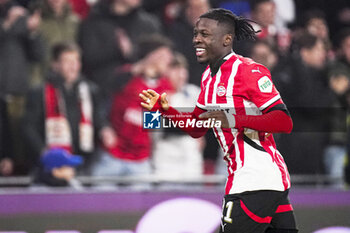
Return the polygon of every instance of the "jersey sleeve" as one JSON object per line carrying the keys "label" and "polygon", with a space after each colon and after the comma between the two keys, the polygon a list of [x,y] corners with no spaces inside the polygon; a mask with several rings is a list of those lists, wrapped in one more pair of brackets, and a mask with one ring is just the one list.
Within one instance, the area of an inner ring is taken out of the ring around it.
{"label": "jersey sleeve", "polygon": [[282,101],[280,95],[278,91],[273,83],[269,70],[265,67],[259,64],[256,64],[246,69],[245,77],[246,83],[247,93],[249,100],[253,102],[261,111],[263,111],[278,101]]}
{"label": "jersey sleeve", "polygon": [[196,104],[196,105],[198,108],[205,109],[204,95],[205,93],[204,94],[203,89],[201,89],[201,90],[198,97]]}

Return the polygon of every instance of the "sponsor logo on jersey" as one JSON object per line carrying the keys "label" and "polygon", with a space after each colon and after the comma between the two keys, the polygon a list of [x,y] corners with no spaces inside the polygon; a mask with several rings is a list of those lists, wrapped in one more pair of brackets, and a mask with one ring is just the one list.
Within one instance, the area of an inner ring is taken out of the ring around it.
{"label": "sponsor logo on jersey", "polygon": [[261,92],[266,93],[271,93],[272,91],[273,84],[272,83],[270,79],[266,76],[263,77],[258,80],[258,85]]}
{"label": "sponsor logo on jersey", "polygon": [[218,86],[217,91],[217,95],[221,97],[225,95],[226,93],[226,88],[223,86]]}

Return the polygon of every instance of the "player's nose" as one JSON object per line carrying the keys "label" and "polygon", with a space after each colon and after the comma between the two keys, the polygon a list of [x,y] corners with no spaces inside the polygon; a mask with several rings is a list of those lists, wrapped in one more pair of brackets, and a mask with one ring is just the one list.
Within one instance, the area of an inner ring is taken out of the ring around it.
{"label": "player's nose", "polygon": [[192,41],[194,46],[198,45],[201,41],[199,37],[200,36],[194,36]]}

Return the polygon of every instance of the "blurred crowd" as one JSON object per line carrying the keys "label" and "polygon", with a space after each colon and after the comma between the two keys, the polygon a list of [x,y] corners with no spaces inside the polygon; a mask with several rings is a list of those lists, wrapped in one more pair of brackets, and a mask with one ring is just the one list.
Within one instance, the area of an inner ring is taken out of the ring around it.
{"label": "blurred crowd", "polygon": [[99,0],[0,0],[0,172],[1,176],[32,175],[35,183],[56,186],[72,185],[76,174],[96,176],[157,175],[164,177],[183,179],[199,177],[203,174],[225,173],[217,143],[211,132],[203,139],[193,139],[178,130],[159,131],[154,133],[143,129],[142,112],[138,95],[142,90],[151,88],[159,92],[168,92],[170,104],[186,111],[194,107],[200,88],[201,74],[206,66],[197,62],[192,44],[193,28],[199,16],[213,7],[222,7],[250,19],[254,28],[259,31],[255,41],[236,41],[234,45],[236,53],[253,59],[269,68],[275,83],[294,120],[294,132],[289,135],[276,135],[276,142],[287,163],[292,174],[325,174],[332,178],[330,184],[336,187],[343,187],[345,181],[350,182],[350,169],[348,164],[350,148],[349,120],[350,96],[350,2],[346,0],[333,0],[331,4],[326,0]]}

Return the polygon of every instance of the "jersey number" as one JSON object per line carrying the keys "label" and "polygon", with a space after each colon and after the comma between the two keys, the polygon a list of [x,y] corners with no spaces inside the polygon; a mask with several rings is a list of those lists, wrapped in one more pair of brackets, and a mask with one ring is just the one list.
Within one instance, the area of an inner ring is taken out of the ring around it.
{"label": "jersey number", "polygon": [[228,223],[232,223],[232,219],[231,217],[233,205],[233,203],[234,202],[230,201],[226,203],[226,207],[227,211],[226,210],[226,215],[223,220]]}

